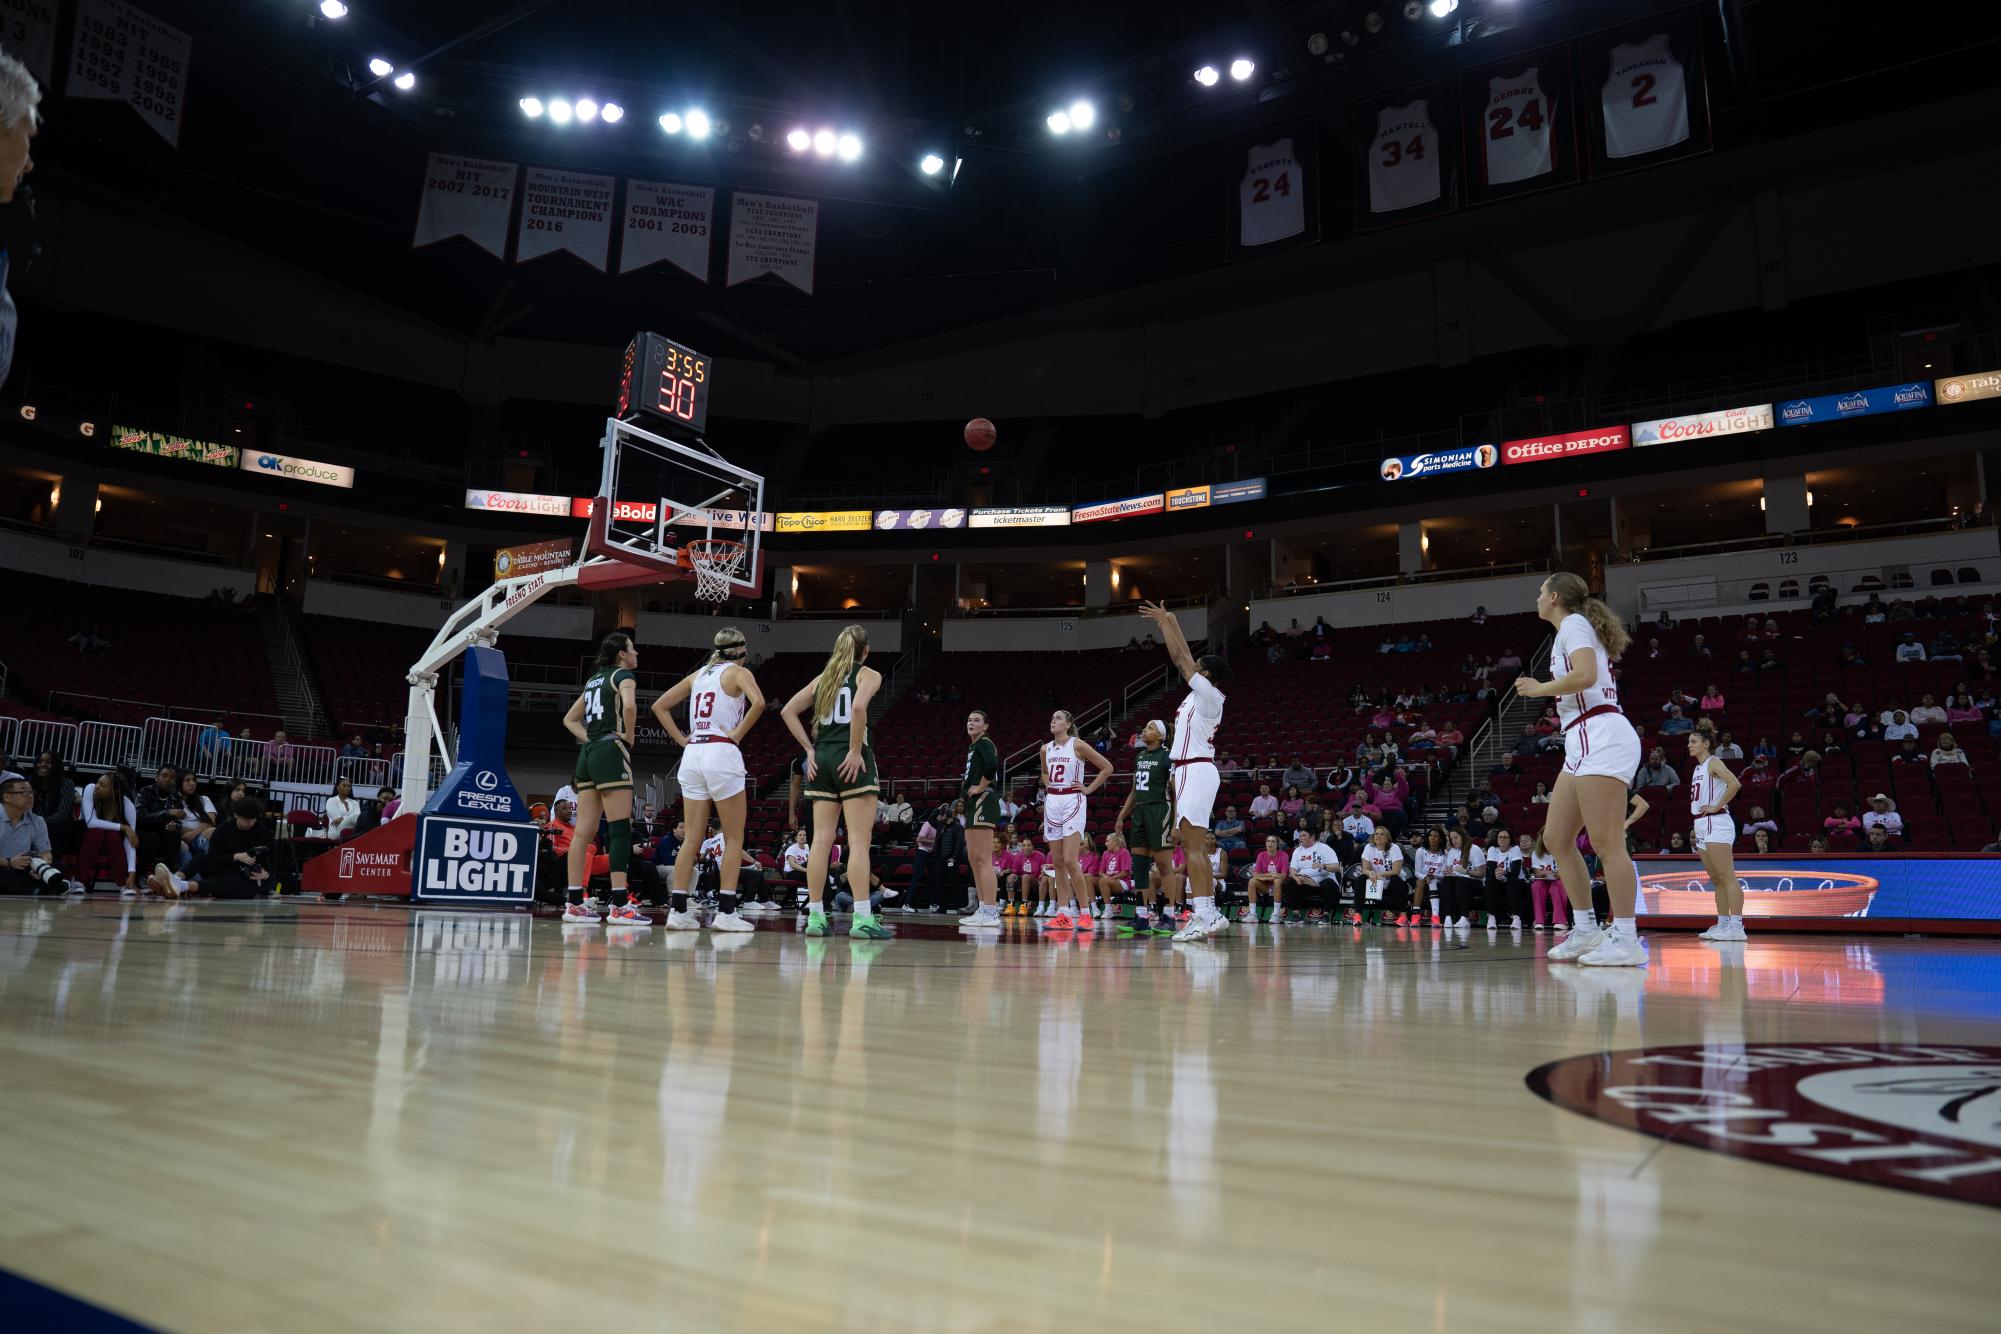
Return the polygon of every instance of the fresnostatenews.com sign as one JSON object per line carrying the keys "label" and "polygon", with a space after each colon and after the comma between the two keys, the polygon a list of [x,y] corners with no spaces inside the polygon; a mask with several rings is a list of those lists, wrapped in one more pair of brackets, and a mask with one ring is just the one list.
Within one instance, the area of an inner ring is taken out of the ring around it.
{"label": "fresnostatenews.com sign", "polygon": [[354,487],[355,471],[351,467],[301,458],[247,450],[241,455],[241,470],[267,476],[282,476],[291,479],[346,488]]}
{"label": "fresnostatenews.com sign", "polygon": [[1501,446],[1503,463],[1509,465],[1541,462],[1627,449],[1630,443],[1627,427],[1621,425],[1593,430],[1504,441]]}
{"label": "fresnostatenews.com sign", "polygon": [[1153,493],[1103,503],[1071,508],[1071,522],[1077,524],[1120,519],[1163,512],[1165,506],[1164,493]]}
{"label": "fresnostatenews.com sign", "polygon": [[1914,382],[1902,385],[1878,387],[1791,401],[1780,406],[1778,424],[1782,427],[1792,427],[1828,421],[1929,407],[1933,404],[1932,387],[1928,382]]}
{"label": "fresnostatenews.com sign", "polygon": [[1773,404],[1763,403],[1634,423],[1631,429],[1632,443],[1635,448],[1676,443],[1769,430],[1774,426]]}

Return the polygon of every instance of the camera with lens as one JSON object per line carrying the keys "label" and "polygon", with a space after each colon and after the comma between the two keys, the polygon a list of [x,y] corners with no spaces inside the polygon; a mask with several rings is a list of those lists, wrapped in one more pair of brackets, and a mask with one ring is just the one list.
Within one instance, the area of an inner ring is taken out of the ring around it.
{"label": "camera with lens", "polygon": [[68,879],[59,867],[39,857],[31,857],[27,872],[37,883],[41,891],[66,892],[68,888]]}

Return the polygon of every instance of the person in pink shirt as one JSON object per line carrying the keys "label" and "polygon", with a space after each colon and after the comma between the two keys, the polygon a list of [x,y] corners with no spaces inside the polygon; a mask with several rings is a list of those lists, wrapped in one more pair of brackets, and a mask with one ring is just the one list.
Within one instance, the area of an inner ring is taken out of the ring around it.
{"label": "person in pink shirt", "polygon": [[1239,920],[1257,921],[1258,899],[1260,892],[1270,894],[1272,901],[1271,922],[1283,921],[1283,887],[1290,873],[1290,856],[1276,835],[1268,835],[1263,850],[1257,854],[1247,885],[1246,903],[1239,913]]}
{"label": "person in pink shirt", "polygon": [[1370,802],[1379,809],[1378,822],[1387,826],[1399,837],[1409,821],[1405,807],[1411,793],[1405,769],[1400,766],[1394,770],[1393,781],[1388,787],[1378,785],[1373,774],[1368,777],[1366,788]]}
{"label": "person in pink shirt", "polygon": [[1095,890],[1102,898],[1108,909],[1115,910],[1119,895],[1131,893],[1132,887],[1132,859],[1121,834],[1115,831],[1107,835],[1105,851],[1096,860],[1096,879]]}
{"label": "person in pink shirt", "polygon": [[1019,836],[1013,836],[1005,847],[998,847],[993,854],[993,862],[998,890],[1003,903],[1003,915],[1015,915],[1021,904],[1019,879],[1022,842]]}
{"label": "person in pink shirt", "polygon": [[[1082,896],[1095,897],[1098,885],[1098,875],[1103,855],[1097,851],[1092,835],[1087,831],[1081,835],[1077,859],[1078,882]],[[1105,912],[1111,911],[1108,903]],[[1101,912],[1099,916],[1107,915]]]}
{"label": "person in pink shirt", "polygon": [[1015,859],[1016,873],[1020,907],[1016,915],[1034,915],[1031,903],[1037,908],[1048,908],[1054,885],[1042,874],[1048,859],[1046,853],[1029,841],[1024,840]]}

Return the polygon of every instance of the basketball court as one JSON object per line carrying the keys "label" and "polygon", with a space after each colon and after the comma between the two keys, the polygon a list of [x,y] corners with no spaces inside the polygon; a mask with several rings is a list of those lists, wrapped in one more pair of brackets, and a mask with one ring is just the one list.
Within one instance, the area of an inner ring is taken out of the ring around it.
{"label": "basketball court", "polygon": [[[579,929],[513,914],[280,904],[181,906],[0,902],[0,1113],[41,1135],[45,1151],[16,1155],[0,1239],[17,1274],[155,1328],[303,1330],[580,1327],[884,1329],[1986,1330],[2001,1290],[1991,1262],[2001,1025],[1992,947],[1980,942],[1792,936],[1721,946],[1656,932],[1649,969],[1547,966],[1547,935],[1475,931],[1469,950],[1443,949],[1436,932],[1254,927],[1191,948],[1008,928],[999,938],[905,917],[893,942],[803,939],[787,916],[748,936]],[[1721,1152],[1703,1126],[1780,1126],[1768,1138],[1837,1149],[1812,1170]],[[1664,1122],[1707,1095],[1717,1115]]]}

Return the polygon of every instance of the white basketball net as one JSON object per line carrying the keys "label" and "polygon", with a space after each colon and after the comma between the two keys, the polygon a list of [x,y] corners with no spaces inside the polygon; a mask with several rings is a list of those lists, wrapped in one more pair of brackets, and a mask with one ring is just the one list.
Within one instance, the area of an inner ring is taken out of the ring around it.
{"label": "white basketball net", "polygon": [[745,543],[726,539],[698,539],[688,543],[685,549],[695,577],[695,594],[698,598],[719,602],[728,601],[732,587],[732,579],[743,563],[746,553]]}

